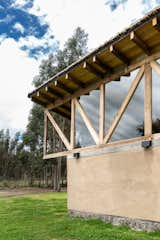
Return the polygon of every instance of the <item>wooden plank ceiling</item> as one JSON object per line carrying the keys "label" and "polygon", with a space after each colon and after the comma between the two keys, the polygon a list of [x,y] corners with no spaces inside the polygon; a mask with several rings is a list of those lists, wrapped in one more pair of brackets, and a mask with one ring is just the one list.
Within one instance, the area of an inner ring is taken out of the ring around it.
{"label": "wooden plank ceiling", "polygon": [[44,84],[27,95],[33,101],[45,107],[53,108],[53,111],[57,112],[66,117],[70,119],[70,110],[71,106],[70,101],[73,96],[78,97],[88,92],[82,90],[88,89],[91,90],[90,85],[91,86],[95,83],[114,74],[115,75],[118,70],[124,68],[132,63],[135,63],[141,59],[141,60],[150,55],[160,51],[160,7],[151,12],[142,19],[134,24],[124,31],[120,33],[116,36],[85,57],[74,63],[70,66],[51,78]]}

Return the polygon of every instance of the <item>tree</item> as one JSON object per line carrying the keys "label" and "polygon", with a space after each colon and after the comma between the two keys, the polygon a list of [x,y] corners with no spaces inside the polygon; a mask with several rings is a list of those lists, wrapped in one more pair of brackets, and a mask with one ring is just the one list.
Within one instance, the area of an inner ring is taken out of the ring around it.
{"label": "tree", "polygon": [[[33,79],[33,84],[35,88],[46,82],[50,78],[57,73],[67,67],[75,61],[84,56],[87,52],[87,47],[88,35],[79,26],[74,32],[72,36],[65,44],[62,50],[59,49],[55,54],[51,54],[47,59],[42,61],[39,68],[39,75]],[[24,147],[28,148],[30,153],[29,158],[31,165],[30,173],[31,177],[36,170],[38,165],[45,169],[47,165],[51,165],[49,160],[47,164],[42,160],[43,132],[43,110],[41,106],[35,104],[34,103],[29,115],[27,128],[25,133],[23,135],[23,139]],[[55,115],[57,122],[65,124],[64,126],[69,124],[68,120],[62,121],[63,118],[60,115],[56,114]],[[54,137],[52,132],[49,133],[52,137],[51,143],[55,142],[53,138],[57,135],[55,133]],[[59,140],[59,149],[62,148],[62,144]],[[63,161],[63,169],[65,169],[64,164],[67,165]],[[59,165],[56,167],[60,169]],[[57,162],[60,163],[60,161]],[[68,134],[70,133],[65,133]]]}
{"label": "tree", "polygon": [[87,53],[87,49],[88,35],[86,32],[79,27],[74,31],[74,32],[73,36],[70,38],[68,40],[65,44],[63,50],[59,50],[57,54],[57,72],[61,71],[62,70],[71,64],[79,59]]}
{"label": "tree", "polygon": [[[152,122],[152,132],[153,134],[158,133],[160,133],[160,120],[158,117],[156,120]],[[136,127],[138,128],[136,130],[142,135],[140,136],[144,136],[144,123],[142,124]]]}

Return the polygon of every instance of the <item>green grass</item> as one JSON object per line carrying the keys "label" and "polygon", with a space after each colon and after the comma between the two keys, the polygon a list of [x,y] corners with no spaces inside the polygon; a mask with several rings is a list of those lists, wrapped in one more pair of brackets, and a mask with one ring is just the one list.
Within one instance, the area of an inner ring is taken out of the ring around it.
{"label": "green grass", "polygon": [[160,240],[160,232],[154,232],[150,233],[144,232],[137,232],[132,230],[127,227],[113,226],[109,224],[104,223],[98,220],[86,220],[78,218],[71,218],[67,216],[66,197],[66,193],[45,193],[41,194],[35,194],[21,197],[0,199],[0,240],[54,240],[58,239],[63,240],[67,240],[71,239],[76,240],[151,240]]}

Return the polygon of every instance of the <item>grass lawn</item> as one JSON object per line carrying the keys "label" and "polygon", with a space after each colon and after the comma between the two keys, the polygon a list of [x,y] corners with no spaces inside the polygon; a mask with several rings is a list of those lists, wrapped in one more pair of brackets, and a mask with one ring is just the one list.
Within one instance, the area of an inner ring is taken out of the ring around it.
{"label": "grass lawn", "polygon": [[71,218],[67,216],[66,197],[66,193],[45,193],[41,194],[35,194],[13,198],[0,198],[0,240],[54,240],[58,239],[63,240],[67,240],[71,239],[76,240],[134,240],[147,240],[151,239],[156,240],[160,239],[160,232],[154,232],[150,233],[142,232],[137,232],[130,229],[126,227],[114,226],[102,222],[97,220],[87,220],[76,218]]}

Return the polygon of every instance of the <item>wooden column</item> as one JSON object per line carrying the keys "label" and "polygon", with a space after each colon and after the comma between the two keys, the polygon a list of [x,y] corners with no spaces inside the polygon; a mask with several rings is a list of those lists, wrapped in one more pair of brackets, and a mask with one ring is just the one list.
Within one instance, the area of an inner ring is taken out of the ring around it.
{"label": "wooden column", "polygon": [[46,155],[47,151],[47,136],[48,122],[47,116],[45,112],[44,113],[44,135],[43,150],[43,155]]}
{"label": "wooden column", "polygon": [[99,138],[100,144],[103,144],[104,135],[105,133],[104,134],[105,128],[105,84],[101,84],[100,87],[100,92],[99,107]]}
{"label": "wooden column", "polygon": [[74,149],[75,145],[75,108],[74,99],[72,99],[71,102],[71,119],[70,134],[70,143],[71,149]]}
{"label": "wooden column", "polygon": [[151,136],[152,132],[152,70],[150,64],[146,64],[145,67],[145,92],[144,109],[144,135],[147,136]]}

